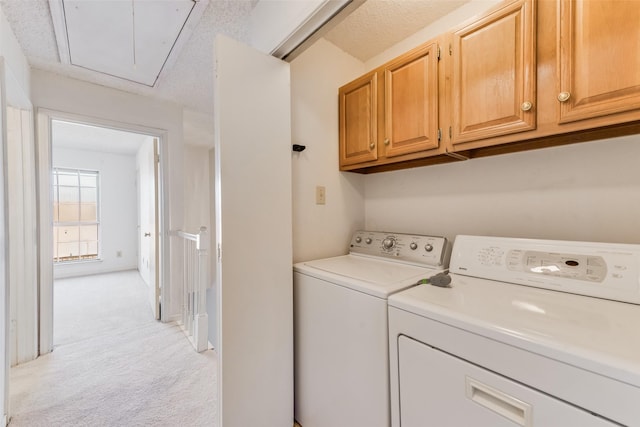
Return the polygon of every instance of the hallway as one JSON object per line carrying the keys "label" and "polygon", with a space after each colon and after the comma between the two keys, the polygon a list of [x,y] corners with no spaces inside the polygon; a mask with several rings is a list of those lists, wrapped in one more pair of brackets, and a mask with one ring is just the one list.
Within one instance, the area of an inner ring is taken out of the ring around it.
{"label": "hallway", "polygon": [[10,384],[10,426],[50,427],[63,426],[210,426],[214,424],[216,405],[216,354],[210,350],[199,354],[195,352],[179,327],[174,324],[163,324],[153,319],[147,296],[148,289],[136,270],[116,273],[59,280],[55,281],[55,348],[53,352],[28,363],[12,368]]}

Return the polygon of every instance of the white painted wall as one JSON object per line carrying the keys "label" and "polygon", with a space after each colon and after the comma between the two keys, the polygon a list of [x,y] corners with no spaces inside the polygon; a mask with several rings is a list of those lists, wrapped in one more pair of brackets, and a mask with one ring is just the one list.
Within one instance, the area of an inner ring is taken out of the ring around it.
{"label": "white painted wall", "polygon": [[[33,70],[31,82],[33,105],[38,107],[126,124],[130,124],[167,131],[167,137],[161,146],[161,156],[167,163],[162,183],[168,208],[167,226],[163,235],[165,242],[169,242],[169,253],[178,247],[178,237],[168,237],[168,229],[175,230],[182,228],[184,212],[183,205],[183,130],[182,109],[179,105],[117,90],[69,78],[40,70]],[[170,305],[163,307],[163,315],[167,315],[167,319],[177,318],[180,312],[182,297],[181,289],[177,286],[170,286]],[[181,258],[169,256],[170,260],[167,284],[180,283],[182,272]]]}
{"label": "white painted wall", "polygon": [[[54,264],[54,278],[60,278],[104,273],[137,268],[137,202],[136,179],[136,156],[56,147],[55,132],[53,138],[52,167],[93,170],[99,172],[99,209],[100,233],[99,254],[100,260],[74,263]],[[121,256],[116,255],[121,251]]]}
{"label": "white painted wall", "polygon": [[[367,71],[362,63],[325,40],[321,39],[291,62],[292,143],[307,146],[306,150],[300,153],[292,153],[293,231],[293,262],[346,254],[351,234],[364,226],[364,176],[338,170],[338,88]],[[315,189],[317,185],[326,187],[326,205],[315,205]]]}
{"label": "white painted wall", "polygon": [[291,151],[290,69],[288,64],[228,38],[217,35],[215,42],[216,69],[215,73],[216,227],[217,244],[221,246],[222,255],[217,267],[218,314],[218,426],[291,426],[293,422],[293,318],[291,222]]}
{"label": "white painted wall", "polygon": [[211,228],[210,203],[210,195],[209,152],[209,148],[189,145],[185,145],[184,152],[184,231],[191,233],[197,233],[201,226],[205,226],[208,230]]}
{"label": "white painted wall", "polygon": [[[0,12],[0,117],[0,142],[4,152],[6,146],[5,111],[8,99],[13,100],[20,99],[19,105],[13,104],[23,108],[30,107],[30,67],[1,9]],[[0,292],[0,424],[5,425],[7,421],[8,407],[8,384],[9,360],[6,347],[8,334],[9,312],[7,305],[8,301],[7,294],[8,290],[7,265],[8,248],[6,223],[8,206],[5,205],[6,169],[3,165],[0,169],[0,242]],[[4,154],[0,158],[4,164],[6,160]]]}
{"label": "white painted wall", "polygon": [[640,135],[471,160],[463,162],[370,175],[366,177],[366,228],[443,235],[452,240],[457,234],[471,234],[497,236],[631,243],[640,243],[640,169],[637,162],[640,157]]}

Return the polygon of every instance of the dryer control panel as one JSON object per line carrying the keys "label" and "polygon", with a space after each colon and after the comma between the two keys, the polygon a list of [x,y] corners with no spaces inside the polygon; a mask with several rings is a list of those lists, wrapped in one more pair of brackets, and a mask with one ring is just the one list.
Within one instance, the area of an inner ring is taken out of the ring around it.
{"label": "dryer control panel", "polygon": [[640,304],[640,245],[505,238],[477,236],[457,236],[453,250],[450,272],[469,276],[543,288],[559,291]]}
{"label": "dryer control panel", "polygon": [[432,266],[447,268],[450,254],[450,246],[446,238],[442,237],[413,234],[371,231],[356,231],[353,236],[350,245],[350,254],[380,257],[410,264]]}

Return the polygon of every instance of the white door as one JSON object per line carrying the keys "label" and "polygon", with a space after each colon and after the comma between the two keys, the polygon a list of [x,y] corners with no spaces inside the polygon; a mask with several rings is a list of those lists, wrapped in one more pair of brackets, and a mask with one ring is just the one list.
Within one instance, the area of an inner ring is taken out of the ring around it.
{"label": "white door", "polygon": [[291,180],[290,90],[289,65],[226,37],[217,37],[215,45],[216,70],[214,100],[216,140],[215,152],[216,242],[221,253],[216,270],[218,332],[219,426],[241,426],[290,427],[293,422],[293,368]]}
{"label": "white door", "polygon": [[155,138],[143,144],[138,153],[138,160],[139,210],[139,234],[140,253],[139,258],[139,270],[142,277],[149,287],[149,300],[156,319],[160,319],[160,299],[158,249],[159,240],[158,202],[158,140]]}

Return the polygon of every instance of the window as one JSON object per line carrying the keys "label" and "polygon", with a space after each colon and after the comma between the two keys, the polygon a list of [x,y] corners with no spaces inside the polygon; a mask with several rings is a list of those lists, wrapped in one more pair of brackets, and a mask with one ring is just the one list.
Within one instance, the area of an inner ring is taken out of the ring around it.
{"label": "window", "polygon": [[94,171],[54,168],[53,175],[53,199],[54,245],[53,256],[56,263],[98,259],[99,251],[99,216],[98,195],[99,173]]}

